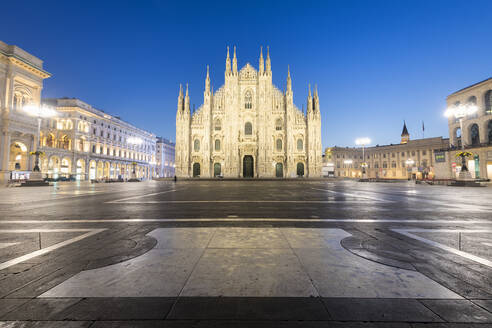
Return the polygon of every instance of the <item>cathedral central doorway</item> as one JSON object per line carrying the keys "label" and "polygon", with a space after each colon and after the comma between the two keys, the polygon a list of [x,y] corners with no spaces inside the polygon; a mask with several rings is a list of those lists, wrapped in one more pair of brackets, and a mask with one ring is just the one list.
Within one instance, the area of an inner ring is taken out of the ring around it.
{"label": "cathedral central doorway", "polygon": [[283,164],[281,163],[277,163],[276,166],[276,177],[278,178],[282,178],[283,176]]}
{"label": "cathedral central doorway", "polygon": [[253,178],[254,174],[254,170],[253,167],[254,161],[252,156],[250,155],[246,155],[243,159],[243,177],[246,178]]}
{"label": "cathedral central doorway", "polygon": [[214,177],[217,177],[221,175],[221,163],[215,163],[214,166]]}
{"label": "cathedral central doorway", "polygon": [[193,177],[199,177],[200,175],[200,164],[198,163],[194,163],[193,166]]}

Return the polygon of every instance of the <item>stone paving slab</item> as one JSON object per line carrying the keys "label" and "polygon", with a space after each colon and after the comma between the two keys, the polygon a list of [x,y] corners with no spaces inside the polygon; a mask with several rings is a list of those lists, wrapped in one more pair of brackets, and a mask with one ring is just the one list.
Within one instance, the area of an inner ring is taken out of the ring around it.
{"label": "stone paving slab", "polygon": [[[334,297],[411,298],[462,298],[418,272],[400,269],[373,262],[352,254],[340,245],[341,240],[352,235],[341,229],[278,229],[232,228],[198,229],[196,242],[191,242],[195,228],[159,228],[147,234],[158,239],[156,247],[148,252],[131,260],[97,269],[83,271],[45,293],[40,297],[157,297],[196,296],[200,297],[215,296],[242,297],[304,297],[313,296]],[[303,246],[311,248],[290,248]]]}
{"label": "stone paving slab", "polygon": [[371,299],[353,298],[349,299],[341,298],[324,298],[323,300],[329,313],[334,320],[345,321],[385,321],[408,322],[444,322],[441,318],[426,307],[414,299]]}
{"label": "stone paving slab", "polygon": [[92,298],[85,299],[71,308],[69,313],[65,317],[66,320],[152,320],[165,319],[174,303],[176,299],[170,298]]}
{"label": "stone paving slab", "polygon": [[84,322],[80,321],[74,321],[70,322],[64,321],[39,321],[35,322],[31,321],[5,321],[0,323],[0,328],[87,328],[92,327],[93,323],[92,321],[88,321]]}
{"label": "stone paving slab", "polygon": [[57,299],[32,299],[4,315],[0,319],[1,320],[63,320],[70,309],[82,299],[78,298],[59,298]]}
{"label": "stone paving slab", "polygon": [[445,320],[451,322],[478,323],[492,323],[492,314],[479,306],[467,300],[421,300],[422,303]]}
{"label": "stone paving slab", "polygon": [[177,300],[167,319],[177,319],[181,320],[185,319],[220,320],[329,320],[330,318],[320,298],[275,298],[265,297],[257,298],[213,297],[182,297]]}

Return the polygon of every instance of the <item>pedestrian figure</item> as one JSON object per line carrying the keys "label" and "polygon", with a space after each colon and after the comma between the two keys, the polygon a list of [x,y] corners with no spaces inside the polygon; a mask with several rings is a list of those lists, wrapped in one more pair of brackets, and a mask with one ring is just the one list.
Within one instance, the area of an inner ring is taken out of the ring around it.
{"label": "pedestrian figure", "polygon": [[175,174],[174,178],[174,182],[177,182],[177,176]]}

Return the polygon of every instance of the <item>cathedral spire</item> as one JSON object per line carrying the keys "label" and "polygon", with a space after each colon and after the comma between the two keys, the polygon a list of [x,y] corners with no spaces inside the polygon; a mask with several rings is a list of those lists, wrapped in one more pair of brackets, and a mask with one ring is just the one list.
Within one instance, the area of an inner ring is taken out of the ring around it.
{"label": "cathedral spire", "polygon": [[233,74],[237,74],[237,63],[236,50],[236,46],[234,46],[233,63],[233,68],[232,66],[233,72]]}
{"label": "cathedral spire", "polygon": [[291,83],[290,68],[288,64],[287,82],[287,91],[288,93],[292,93],[292,85]]}
{"label": "cathedral spire", "polygon": [[229,53],[229,46],[227,46],[227,50],[226,67],[226,74],[229,74],[231,71],[231,63]]}
{"label": "cathedral spire", "polygon": [[266,67],[266,71],[267,73],[271,73],[271,62],[269,52],[269,46],[267,46],[267,50]]}
{"label": "cathedral spire", "polygon": [[309,83],[308,97],[307,102],[307,113],[308,113],[312,112],[313,108],[313,101],[311,91],[311,87]]}
{"label": "cathedral spire", "polygon": [[207,71],[205,85],[205,92],[209,92],[210,90],[210,82],[209,69],[209,65],[207,65]]}
{"label": "cathedral spire", "polygon": [[318,93],[317,84],[315,84],[314,94],[313,101],[313,109],[315,112],[319,112],[319,100]]}
{"label": "cathedral spire", "polygon": [[260,48],[259,68],[259,73],[262,74],[264,73],[264,60],[262,52],[262,45]]}
{"label": "cathedral spire", "polygon": [[184,110],[189,113],[190,111],[190,101],[188,87],[188,83],[186,83],[186,92],[184,102]]}
{"label": "cathedral spire", "polygon": [[179,92],[178,101],[177,109],[178,113],[183,110],[183,103],[184,99],[183,98],[183,93],[182,84],[180,84],[180,88]]}

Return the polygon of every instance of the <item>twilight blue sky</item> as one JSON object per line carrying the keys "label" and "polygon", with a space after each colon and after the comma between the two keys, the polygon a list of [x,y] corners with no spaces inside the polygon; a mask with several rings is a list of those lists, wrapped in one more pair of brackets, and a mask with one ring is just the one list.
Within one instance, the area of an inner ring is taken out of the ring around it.
{"label": "twilight blue sky", "polygon": [[0,41],[17,45],[45,61],[45,69],[54,75],[45,82],[43,97],[77,97],[94,106],[162,136],[175,140],[175,113],[179,83],[190,83],[191,104],[202,104],[206,64],[211,65],[212,84],[216,90],[223,83],[226,45],[236,45],[240,68],[248,61],[257,68],[260,45],[270,46],[274,84],[284,89],[287,65],[291,67],[295,103],[300,108],[306,101],[308,83],[318,84],[322,117],[323,146],[352,146],[356,137],[367,136],[376,144],[398,143],[404,118],[413,138],[422,137],[421,120],[425,120],[426,136],[447,136],[447,123],[443,115],[447,95],[461,88],[492,76],[492,28],[492,1],[417,1],[394,0],[390,1],[210,1],[38,1],[23,1],[21,7],[14,1],[3,3],[0,24]]}

